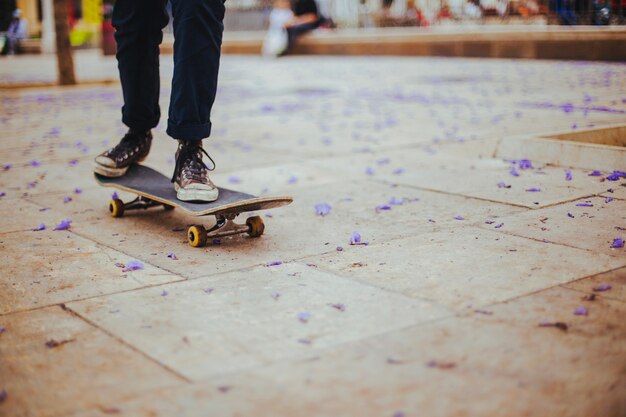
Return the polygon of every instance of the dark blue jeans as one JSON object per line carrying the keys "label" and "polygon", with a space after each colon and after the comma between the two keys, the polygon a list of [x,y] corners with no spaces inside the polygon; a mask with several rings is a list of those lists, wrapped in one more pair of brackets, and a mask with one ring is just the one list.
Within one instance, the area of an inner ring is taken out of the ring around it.
{"label": "dark blue jeans", "polygon": [[[172,8],[174,36],[174,70],[168,119],[167,134],[176,139],[200,140],[209,136],[211,131],[210,115],[216,93],[223,28],[224,0],[170,0]],[[147,130],[155,127],[160,120],[159,95],[159,46],[162,40],[162,29],[169,23],[166,8],[167,0],[116,0],[114,8],[112,23],[116,30],[117,58],[123,93],[122,122],[132,129]]]}

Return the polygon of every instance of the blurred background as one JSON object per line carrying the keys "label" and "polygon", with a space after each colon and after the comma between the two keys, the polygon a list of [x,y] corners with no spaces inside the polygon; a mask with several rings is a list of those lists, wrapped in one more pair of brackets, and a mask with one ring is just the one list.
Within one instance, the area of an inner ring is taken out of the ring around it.
{"label": "blurred background", "polygon": [[[624,24],[626,0],[316,0],[320,14],[326,22],[318,29],[327,31],[347,29],[370,30],[395,27],[440,30],[473,27],[475,31],[477,25],[487,27],[518,26],[533,26],[535,30],[557,25],[583,25],[604,26]],[[114,0],[67,0],[67,9],[71,45],[76,48],[92,48],[101,47],[108,54],[115,52],[110,21]],[[27,36],[20,44],[20,53],[38,53],[54,50],[52,14],[53,16],[53,0],[0,0],[0,32],[6,32],[14,16],[15,10],[19,9]],[[272,6],[272,0],[226,0],[225,29],[227,33],[244,32],[262,32],[267,30]],[[171,32],[171,25],[166,31]]]}

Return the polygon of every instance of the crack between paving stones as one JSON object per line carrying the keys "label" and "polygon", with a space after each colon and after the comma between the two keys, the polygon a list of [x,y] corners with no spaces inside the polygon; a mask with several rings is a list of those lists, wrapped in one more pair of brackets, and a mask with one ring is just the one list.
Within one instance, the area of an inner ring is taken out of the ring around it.
{"label": "crack between paving stones", "polygon": [[[568,283],[566,284],[561,284],[559,285],[561,288],[577,292],[581,294],[589,295],[590,294],[595,294],[597,299],[602,299],[621,303],[626,305],[626,300],[621,299],[613,297],[603,294],[599,294],[592,291],[587,291],[576,288],[567,287],[572,283]],[[592,278],[590,277],[585,277],[571,282],[576,282],[583,279]],[[597,275],[602,274],[608,272],[612,272],[613,270],[595,274]]]}
{"label": "crack between paving stones", "polygon": [[[599,252],[593,249],[590,249],[573,246],[565,243],[556,242],[546,239],[546,241],[540,239],[516,234],[510,231],[503,230],[499,229],[498,230],[494,230],[487,228],[482,227],[478,227],[472,224],[466,227],[475,227],[485,231],[507,235],[525,239],[533,241],[544,244],[549,244],[556,245],[573,249],[581,250],[592,253],[592,254],[608,256],[615,259],[619,259],[618,255],[608,254],[603,252]],[[621,266],[618,269],[626,266],[626,263]]]}
{"label": "crack between paving stones", "polygon": [[59,305],[61,309],[68,312],[75,317],[80,319],[95,328],[101,331],[128,348],[144,357],[167,371],[183,381],[191,384],[193,381],[181,373],[152,357],[148,354],[110,331],[106,329],[74,310],[70,307],[63,303]]}

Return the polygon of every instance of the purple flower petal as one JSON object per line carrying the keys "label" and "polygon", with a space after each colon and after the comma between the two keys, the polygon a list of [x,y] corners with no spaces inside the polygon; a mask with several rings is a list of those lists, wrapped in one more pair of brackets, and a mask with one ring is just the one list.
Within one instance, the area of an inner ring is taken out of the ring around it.
{"label": "purple flower petal", "polygon": [[46,229],[46,227],[44,223],[42,223],[36,228],[32,230],[37,231],[41,231]]}
{"label": "purple flower petal", "polygon": [[163,297],[168,295],[168,292],[165,290],[163,290],[160,295],[163,296]]}
{"label": "purple flower petal", "polygon": [[288,180],[288,184],[294,184],[298,182],[298,177],[296,175],[292,175]]}
{"label": "purple flower petal", "polygon": [[0,334],[4,333],[6,331],[6,327],[5,327],[1,325],[0,326]]}
{"label": "purple flower petal", "polygon": [[144,264],[141,262],[137,260],[133,260],[129,262],[123,270],[123,272],[141,270],[145,269],[144,268]]}
{"label": "purple flower petal", "polygon": [[496,225],[495,224],[494,228],[498,229],[502,227],[504,224],[505,223],[500,223]]}
{"label": "purple flower petal", "polygon": [[391,210],[391,206],[387,205],[380,205],[376,207],[375,210],[377,212],[388,210]]}
{"label": "purple flower petal", "polygon": [[70,227],[72,222],[70,218],[62,220],[58,225],[55,226],[54,230],[68,230]]}
{"label": "purple flower petal", "polygon": [[575,217],[572,213],[568,212],[567,215],[568,217],[573,218]]}
{"label": "purple flower petal", "polygon": [[403,198],[399,198],[393,197],[389,199],[388,203],[392,205],[402,205],[405,201],[405,199]]}
{"label": "purple flower petal", "polygon": [[613,287],[609,284],[601,284],[593,288],[593,291],[600,292],[602,292],[610,290]]}
{"label": "purple flower petal", "polygon": [[280,296],[281,296],[279,292],[275,292],[275,291],[270,294],[273,299],[278,300]]}
{"label": "purple flower petal", "polygon": [[308,322],[311,316],[311,314],[307,311],[303,311],[305,312],[300,312],[298,315],[298,320],[299,320],[304,323]]}
{"label": "purple flower petal", "polygon": [[73,200],[72,199],[71,197],[64,197],[63,202],[65,203],[67,203]]}
{"label": "purple flower petal", "polygon": [[231,176],[228,178],[228,182],[232,184],[236,184],[241,183],[241,179],[239,177],[235,176]]}
{"label": "purple flower petal", "polygon": [[29,162],[30,166],[35,167],[37,167],[41,165],[40,161],[36,160],[33,160]]}
{"label": "purple flower petal", "polygon": [[351,236],[350,239],[350,245],[368,245],[368,242],[362,242],[360,233],[358,231],[354,231]]}
{"label": "purple flower petal", "polygon": [[75,188],[74,191],[75,194],[80,194],[82,193],[82,189],[80,188]]}
{"label": "purple flower petal", "polygon": [[343,247],[339,246],[337,246],[336,251],[343,251]]}
{"label": "purple flower petal", "polygon": [[592,171],[592,172],[587,175],[589,176],[600,176],[603,174],[600,171],[596,170]]}
{"label": "purple flower petal", "polygon": [[531,192],[541,192],[541,189],[540,188],[532,187],[534,188],[529,188],[524,191]]}
{"label": "purple flower petal", "polygon": [[325,203],[319,203],[314,206],[317,215],[324,217],[330,213],[332,207],[329,204]]}
{"label": "purple flower petal", "polygon": [[346,310],[346,306],[344,304],[340,303],[334,303],[336,304],[331,304],[331,308],[332,307],[342,312],[344,312]]}
{"label": "purple flower petal", "polygon": [[390,163],[390,158],[383,158],[376,161],[376,164],[380,166],[387,165]]}
{"label": "purple flower petal", "polygon": [[368,175],[374,175],[375,173],[374,169],[372,167],[368,167],[365,172]]}
{"label": "purple flower petal", "polygon": [[594,205],[590,203],[577,203],[576,206],[581,207],[593,207]]}
{"label": "purple flower petal", "polygon": [[265,266],[267,267],[278,266],[283,264],[283,262],[281,261],[272,261],[274,262],[267,263]]}
{"label": "purple flower petal", "polygon": [[615,200],[614,199],[613,197],[606,197],[605,199],[605,203],[609,203]]}
{"label": "purple flower petal", "polygon": [[403,168],[398,168],[394,170],[393,170],[392,174],[395,175],[400,175],[404,173],[405,171],[405,169]]}
{"label": "purple flower petal", "polygon": [[456,220],[464,220],[464,219],[461,215],[457,215],[453,218]]}
{"label": "purple flower petal", "polygon": [[624,247],[624,240],[621,238],[615,238],[612,243],[611,248],[615,248],[615,249]]}
{"label": "purple flower petal", "polygon": [[518,178],[519,174],[515,168],[516,167],[511,167],[509,173],[511,175]]}
{"label": "purple flower petal", "polygon": [[67,163],[71,166],[75,166],[77,165],[79,161],[75,159],[71,160]]}
{"label": "purple flower petal", "polygon": [[565,172],[565,177],[566,181],[571,181],[572,179],[572,175],[571,170],[567,169]]}
{"label": "purple flower petal", "polygon": [[115,200],[115,199],[119,199],[119,197],[117,193],[118,192],[113,192],[111,196],[111,198]]}
{"label": "purple flower petal", "polygon": [[6,192],[2,191],[0,193],[0,197],[2,197],[6,196]]}
{"label": "purple flower petal", "polygon": [[588,315],[588,310],[585,306],[577,308],[574,312],[574,315]]}
{"label": "purple flower petal", "polygon": [[177,260],[178,259],[176,255],[172,252],[168,253],[167,257],[173,260]]}
{"label": "purple flower petal", "polygon": [[518,164],[519,169],[524,170],[533,168],[532,162],[530,160],[526,159],[522,159],[517,161],[517,166]]}
{"label": "purple flower petal", "polygon": [[8,163],[3,165],[3,170],[6,171],[10,170],[12,168],[12,164]]}
{"label": "purple flower petal", "polygon": [[498,182],[497,184],[498,188],[511,188],[511,185],[509,185],[504,182]]}

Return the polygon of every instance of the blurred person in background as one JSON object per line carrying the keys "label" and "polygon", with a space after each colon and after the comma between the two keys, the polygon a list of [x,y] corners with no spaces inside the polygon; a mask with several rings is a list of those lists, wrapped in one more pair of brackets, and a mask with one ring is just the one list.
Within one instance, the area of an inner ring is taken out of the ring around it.
{"label": "blurred person in background", "polygon": [[574,4],[574,0],[556,0],[555,9],[558,18],[561,25],[576,25],[578,21],[577,17],[573,9]]}
{"label": "blurred person in background", "polygon": [[479,4],[479,0],[467,0],[464,5],[463,11],[464,17],[474,20],[478,20],[482,18],[482,11]]}
{"label": "blurred person in background", "polygon": [[294,14],[291,8],[290,0],[275,0],[272,6],[272,10],[269,16],[269,27],[262,46],[262,54],[265,56],[279,56],[287,50],[288,44],[288,34],[285,25],[293,19]]}
{"label": "blurred person in background", "polygon": [[414,26],[429,26],[429,23],[422,12],[416,4],[415,0],[407,0],[406,7],[406,21],[407,25]]}
{"label": "blurred person in background", "polygon": [[4,38],[4,45],[2,49],[2,55],[12,55],[19,53],[21,41],[26,38],[28,33],[26,20],[21,17],[21,9],[16,9],[12,14],[12,19],[6,31]]}
{"label": "blurred person in background", "polygon": [[611,18],[611,3],[607,0],[593,0],[593,25],[609,25]]}
{"label": "blurred person in background", "polygon": [[284,24],[284,28],[286,29],[288,37],[288,43],[286,53],[290,50],[297,38],[319,27],[320,23],[320,15],[315,0],[294,0],[292,4],[293,18]]}

